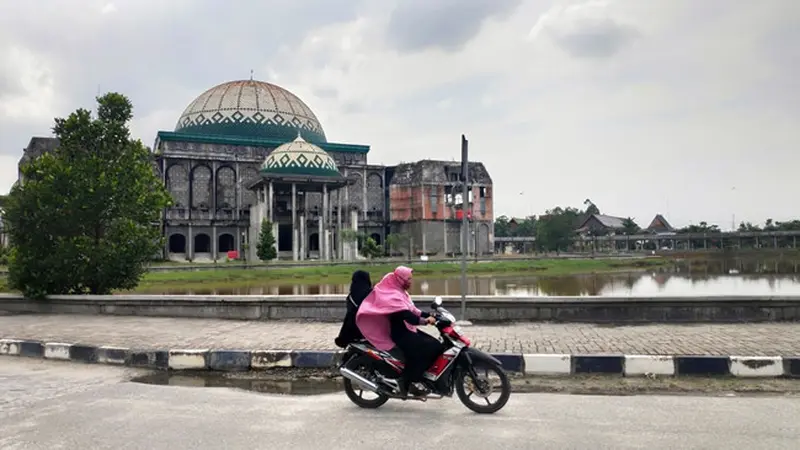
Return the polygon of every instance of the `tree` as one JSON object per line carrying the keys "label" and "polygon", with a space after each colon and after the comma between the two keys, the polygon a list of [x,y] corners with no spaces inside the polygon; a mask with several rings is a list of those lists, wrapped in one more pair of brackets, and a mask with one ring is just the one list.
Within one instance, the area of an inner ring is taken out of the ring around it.
{"label": "tree", "polygon": [[386,238],[385,242],[387,251],[390,255],[394,254],[398,250],[407,248],[409,242],[409,238],[407,235],[398,233],[390,233]]}
{"label": "tree", "polygon": [[377,258],[383,256],[383,250],[372,237],[366,237],[363,242],[364,242],[360,250],[360,254],[365,257],[370,259]]}
{"label": "tree", "polygon": [[538,218],[536,226],[536,237],[537,247],[542,250],[547,251],[558,251],[567,250],[572,243],[575,233],[575,229],[576,225],[580,219],[582,212],[574,208],[564,208],[558,207],[547,211],[544,215]]}
{"label": "tree", "polygon": [[599,209],[591,200],[587,198],[584,202],[584,205],[587,207],[585,213],[587,215],[601,214]]}
{"label": "tree", "polygon": [[127,123],[132,119],[132,105],[125,95],[109,93],[97,98],[98,107],[96,119],[88,110],[78,109],[66,118],[56,118],[53,130],[59,141],[59,147],[21,166],[23,181],[14,186],[6,201],[5,212],[12,249],[9,262],[9,286],[31,297],[40,298],[52,294],[107,294],[117,289],[132,289],[137,285],[149,262],[163,249],[163,239],[159,225],[161,211],[171,203],[170,197],[154,168],[152,154],[140,141],[131,139]]}
{"label": "tree", "polygon": [[275,248],[275,238],[273,234],[273,224],[265,218],[262,222],[260,231],[258,244],[256,248],[256,252],[259,259],[263,261],[270,261],[277,258],[277,252]]}
{"label": "tree", "polygon": [[627,218],[622,221],[622,231],[624,235],[635,235],[641,230],[637,223],[630,217]]}

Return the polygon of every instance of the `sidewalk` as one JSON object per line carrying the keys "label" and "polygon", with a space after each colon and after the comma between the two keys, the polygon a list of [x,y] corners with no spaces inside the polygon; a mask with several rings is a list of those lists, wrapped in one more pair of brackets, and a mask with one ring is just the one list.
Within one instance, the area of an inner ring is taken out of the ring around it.
{"label": "sidewalk", "polygon": [[[538,323],[520,323],[508,325],[472,326],[464,330],[477,347],[492,353],[512,353],[535,354],[540,353],[587,354],[796,356],[800,355],[800,324],[788,323],[689,325],[653,325],[612,327],[605,325]],[[338,333],[339,324],[324,323],[232,321],[218,320],[99,316],[34,315],[0,315],[0,338],[27,339],[78,344],[119,346],[147,350],[151,349],[190,348],[261,350],[336,350],[333,340]]]}

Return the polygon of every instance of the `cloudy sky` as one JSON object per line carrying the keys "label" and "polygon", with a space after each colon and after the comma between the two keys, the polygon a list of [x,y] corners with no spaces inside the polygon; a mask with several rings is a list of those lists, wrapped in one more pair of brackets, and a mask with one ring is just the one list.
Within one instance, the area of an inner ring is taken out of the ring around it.
{"label": "cloudy sky", "polygon": [[580,206],[589,197],[607,214],[635,217],[645,227],[655,213],[663,213],[676,226],[704,220],[729,229],[731,221],[800,218],[795,190],[800,188],[800,3],[796,0],[380,0],[236,0],[1,0],[0,5],[0,192],[7,192],[16,177],[16,164],[31,135],[49,135],[53,119],[80,107],[92,108],[96,93],[114,90],[127,94],[136,106],[132,133],[151,146],[157,130],[171,130],[184,107],[207,88],[230,80],[254,77],[278,84],[300,96],[318,115],[330,141],[371,144],[370,162],[391,164],[423,158],[458,159],[461,132],[470,139],[471,158],[484,161],[494,180],[496,213],[518,216],[540,213],[556,205]]}

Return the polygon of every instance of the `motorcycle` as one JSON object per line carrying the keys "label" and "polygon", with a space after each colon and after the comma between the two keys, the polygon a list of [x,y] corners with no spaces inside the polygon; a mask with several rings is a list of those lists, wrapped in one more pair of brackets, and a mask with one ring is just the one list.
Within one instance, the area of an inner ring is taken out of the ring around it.
{"label": "motorcycle", "polygon": [[[378,350],[365,340],[352,343],[346,348],[339,370],[344,379],[345,392],[349,399],[359,407],[371,409],[378,408],[391,399],[426,401],[432,399],[452,398],[454,390],[464,406],[477,413],[492,414],[504,407],[510,397],[511,387],[509,379],[500,361],[490,355],[472,347],[470,341],[456,324],[456,318],[442,306],[442,298],[437,296],[431,304],[432,316],[436,319],[435,326],[439,332],[444,351],[424,374],[422,381],[416,383],[417,389],[423,392],[425,396],[400,396],[401,375],[404,367],[403,362],[386,352]],[[496,391],[489,379],[489,372],[493,372],[499,380],[499,399],[494,403],[488,399]],[[363,398],[366,391],[378,396],[373,399]],[[478,375],[479,370],[485,370],[486,376]],[[482,400],[473,401],[473,395]]]}

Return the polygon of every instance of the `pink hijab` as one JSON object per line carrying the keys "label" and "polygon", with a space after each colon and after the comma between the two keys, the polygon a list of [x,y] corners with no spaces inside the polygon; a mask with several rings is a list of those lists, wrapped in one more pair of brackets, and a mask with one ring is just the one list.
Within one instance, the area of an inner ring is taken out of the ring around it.
{"label": "pink hijab", "polygon": [[[420,317],[421,312],[413,303],[408,293],[402,288],[412,279],[412,269],[404,266],[399,266],[392,272],[387,274],[374,286],[372,291],[364,300],[358,310],[356,317],[356,324],[366,339],[379,350],[387,351],[395,346],[390,336],[390,324],[388,316],[394,313],[407,310]],[[413,332],[417,332],[417,327],[406,322],[408,329]]]}

